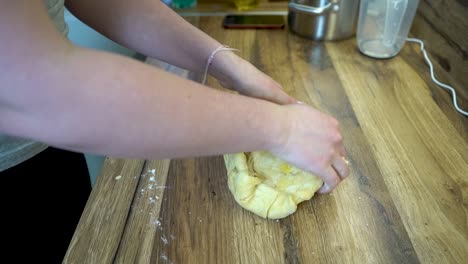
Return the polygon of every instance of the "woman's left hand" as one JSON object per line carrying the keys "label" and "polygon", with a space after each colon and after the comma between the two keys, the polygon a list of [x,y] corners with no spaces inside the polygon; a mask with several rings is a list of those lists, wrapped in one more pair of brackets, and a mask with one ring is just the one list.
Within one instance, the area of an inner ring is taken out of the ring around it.
{"label": "woman's left hand", "polygon": [[285,92],[280,84],[264,73],[247,61],[230,52],[224,52],[218,54],[213,63],[213,67],[211,72],[225,88],[237,91],[242,94],[248,96],[266,100],[280,104],[289,104],[294,103],[297,101]]}

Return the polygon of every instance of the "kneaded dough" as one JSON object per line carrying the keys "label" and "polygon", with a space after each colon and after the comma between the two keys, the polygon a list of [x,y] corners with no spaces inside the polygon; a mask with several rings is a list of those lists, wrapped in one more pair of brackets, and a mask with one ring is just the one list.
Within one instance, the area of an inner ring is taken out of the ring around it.
{"label": "kneaded dough", "polygon": [[276,219],[283,218],[295,212],[299,203],[303,201],[311,199],[316,191],[321,187],[323,182],[319,177],[290,165],[268,152],[258,151],[260,152],[241,153],[224,155],[224,159],[228,174],[228,186],[236,201],[244,208],[264,218]]}

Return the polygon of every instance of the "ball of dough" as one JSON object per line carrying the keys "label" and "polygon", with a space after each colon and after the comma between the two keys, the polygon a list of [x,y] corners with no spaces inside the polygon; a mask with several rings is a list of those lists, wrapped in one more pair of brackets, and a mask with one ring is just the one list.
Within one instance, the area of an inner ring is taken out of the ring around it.
{"label": "ball of dough", "polygon": [[264,218],[276,219],[283,218],[295,212],[299,203],[303,201],[311,199],[316,191],[321,187],[323,182],[319,177],[290,165],[268,152],[258,151],[260,152],[242,153],[224,155],[225,164],[227,169],[228,177],[228,186],[236,201],[244,208]]}

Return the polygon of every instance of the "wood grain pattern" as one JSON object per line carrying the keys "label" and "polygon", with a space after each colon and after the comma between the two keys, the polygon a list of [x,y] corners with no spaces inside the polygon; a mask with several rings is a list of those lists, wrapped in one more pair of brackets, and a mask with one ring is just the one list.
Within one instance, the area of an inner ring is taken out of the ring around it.
{"label": "wood grain pattern", "polygon": [[[170,160],[163,160],[161,161],[155,161],[147,162],[144,169],[132,204],[132,208],[126,224],[125,229],[114,263],[149,263],[149,258],[151,255],[152,246],[156,237],[152,235],[148,236],[147,234],[154,234],[158,228],[161,228],[161,223],[159,219],[160,215],[161,204],[163,200],[165,189],[167,188],[166,183],[167,176]],[[172,238],[169,237],[162,237],[165,242]]]}
{"label": "wood grain pattern", "polygon": [[[468,63],[467,59],[468,55],[468,5],[466,0],[420,0],[418,11],[418,16],[415,17],[412,29],[412,35],[425,40],[428,50],[433,58],[448,74],[453,84],[464,98],[460,103],[464,103],[468,97]],[[462,105],[467,108],[468,104]]]}
{"label": "wood grain pattern", "polygon": [[[435,68],[435,76],[443,82],[453,86],[456,91],[459,98],[458,103],[462,109],[468,109],[468,64],[467,58],[468,54],[468,6],[466,1],[448,0],[420,0],[418,10],[418,15],[415,17],[410,36],[422,39],[425,43],[425,47],[428,51]],[[409,65],[413,67],[426,82],[434,100],[461,134],[468,134],[468,124],[465,119],[458,118],[458,114],[453,112],[453,104],[451,96],[446,90],[431,83],[430,78],[429,69],[422,57],[418,44],[410,43],[405,43],[412,48],[402,50],[401,55]]]}
{"label": "wood grain pattern", "polygon": [[375,158],[379,166],[384,180],[397,207],[399,213],[412,240],[421,262],[450,263],[462,263],[468,255],[466,209],[467,179],[468,166],[467,162],[468,148],[462,137],[447,120],[432,99],[425,84],[411,68],[399,57],[388,61],[376,61],[358,56],[349,41],[327,46],[332,58],[341,62],[335,64],[340,79],[346,88],[348,97],[359,120],[373,122],[361,122],[361,126],[369,142],[379,148],[374,150]]}
{"label": "wood grain pattern", "polygon": [[[295,86],[296,95],[310,104],[331,114],[339,120],[343,127],[342,132],[345,139],[345,146],[352,160],[352,167],[363,168],[362,170],[353,170],[350,180],[336,191],[333,196],[326,198],[320,195],[318,203],[307,203],[303,205],[309,209],[292,216],[293,227],[297,228],[297,238],[300,246],[301,258],[305,264],[310,258],[320,262],[330,262],[347,263],[351,262],[362,263],[370,263],[377,259],[381,259],[388,263],[403,262],[413,263],[417,262],[416,256],[393,202],[389,197],[388,190],[380,175],[369,145],[349,102],[332,61],[323,43],[312,43],[292,35],[288,36],[288,45],[282,45],[278,35],[278,39],[271,39],[269,43],[275,43],[272,48],[281,54],[289,49],[300,52],[292,52],[284,64],[294,69],[308,69],[295,71],[295,75],[292,79],[300,80]],[[327,237],[329,247],[323,248],[314,246],[310,241],[320,240],[323,236]],[[273,77],[284,83],[288,83],[283,74],[279,73]],[[309,59],[303,60],[304,56],[310,55]],[[270,62],[263,65],[275,65]],[[344,206],[341,201],[347,201]],[[333,218],[333,224],[328,223]],[[269,66],[265,71],[270,72]],[[364,250],[368,254],[361,254]],[[338,252],[347,254],[335,254]],[[343,237],[349,238],[344,241]]]}
{"label": "wood grain pattern", "polygon": [[[167,169],[166,189],[156,194],[161,198],[154,203],[146,195],[138,195],[138,191],[150,183],[143,177],[138,187],[134,185],[133,207],[126,220],[125,229],[119,228],[120,246],[107,246],[102,239],[96,238],[97,233],[88,231],[90,223],[83,218],[75,236],[84,241],[94,240],[102,242],[101,258],[76,246],[71,247],[67,256],[92,254],[93,258],[86,257],[84,262],[101,263],[331,263],[465,263],[468,258],[468,231],[467,216],[468,182],[468,146],[466,130],[466,119],[449,108],[444,93],[438,93],[427,77],[423,63],[412,45],[405,45],[401,55],[389,60],[374,60],[359,54],[354,39],[338,42],[319,43],[301,38],[287,31],[224,30],[218,26],[223,18],[203,17],[190,20],[195,24],[221,42],[242,50],[239,54],[283,84],[285,90],[297,98],[336,117],[340,122],[348,157],[351,162],[351,175],[331,195],[319,195],[299,205],[297,212],[290,217],[277,221],[263,219],[241,208],[235,201],[227,187],[227,176],[222,157],[207,157],[171,161],[169,168],[167,162],[152,161],[151,166],[157,166],[158,177],[164,177]],[[87,207],[106,211],[112,208],[101,198],[88,202]],[[96,224],[108,229],[111,223],[101,218]],[[93,192],[105,194],[109,185],[99,185],[100,190]],[[192,79],[200,77],[180,70],[180,74]],[[110,166],[104,172],[112,175],[118,168]],[[208,85],[219,88],[219,84],[210,77]],[[149,225],[153,219],[151,213],[158,216],[156,225]],[[440,72],[441,78],[452,78],[445,72]]]}
{"label": "wood grain pattern", "polygon": [[155,243],[153,257],[150,263],[166,263],[166,259],[174,263],[273,263],[283,258],[282,235],[279,223],[274,221],[266,221],[240,208],[228,190],[225,166],[222,157],[203,158],[173,161],[168,177],[168,187],[173,189],[167,193],[167,200],[163,201],[163,205],[161,213],[162,223],[162,229],[156,232],[156,237],[174,235],[174,240],[167,244],[160,240]]}
{"label": "wood grain pattern", "polygon": [[135,191],[138,184],[143,167],[144,161],[140,160],[131,160],[111,159],[107,158],[101,173],[98,178],[79,223],[63,262],[66,263],[111,263],[117,251],[125,226]]}
{"label": "wood grain pattern", "polygon": [[[454,110],[453,101],[451,95],[444,89],[432,82],[428,66],[424,60],[420,50],[419,45],[407,43],[399,56],[418,74],[419,78],[423,79],[433,100],[449,120],[449,121],[458,131],[462,136],[468,134],[468,123],[465,118],[460,118],[460,114]],[[434,69],[436,77],[441,81],[449,84],[456,88],[459,105],[464,109],[468,108],[466,104],[468,101],[468,97],[465,96],[463,86],[452,77],[444,71],[442,67],[436,62],[434,62]],[[468,138],[465,136],[464,139],[467,140]]]}

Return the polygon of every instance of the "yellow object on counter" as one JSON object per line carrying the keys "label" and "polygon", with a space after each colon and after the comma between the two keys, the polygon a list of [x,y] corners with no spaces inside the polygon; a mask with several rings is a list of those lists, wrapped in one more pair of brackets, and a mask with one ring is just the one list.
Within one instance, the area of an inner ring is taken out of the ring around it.
{"label": "yellow object on counter", "polygon": [[242,10],[243,11],[252,9],[258,6],[260,2],[260,0],[233,0],[234,5],[235,5],[238,10]]}
{"label": "yellow object on counter", "polygon": [[228,186],[236,201],[244,208],[264,218],[275,219],[283,218],[292,214],[297,210],[297,205],[303,201],[311,199],[316,191],[322,186],[323,182],[319,177],[290,165],[268,152],[259,151],[261,152],[241,153],[224,155],[224,159],[228,174]]}

